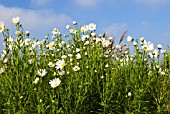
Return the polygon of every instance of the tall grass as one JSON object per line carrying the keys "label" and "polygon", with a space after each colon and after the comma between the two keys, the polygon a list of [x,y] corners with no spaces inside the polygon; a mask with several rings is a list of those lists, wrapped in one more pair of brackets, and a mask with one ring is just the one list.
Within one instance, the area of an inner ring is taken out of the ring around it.
{"label": "tall grass", "polygon": [[[153,49],[149,50],[152,45],[145,40],[143,38],[139,39],[134,39],[130,37],[127,44],[121,44],[126,32],[122,36],[118,45],[114,44],[114,39],[106,35],[96,35],[95,25],[91,24],[79,27],[75,21],[73,27],[67,26],[69,34],[64,36],[56,29],[53,30],[53,36],[48,35],[46,38],[41,41],[37,39],[30,39],[28,30],[26,34],[20,23],[15,24],[16,28],[16,36],[10,36],[9,32],[5,27],[3,31],[5,48],[1,54],[0,65],[0,110],[4,113],[13,113],[20,114],[28,113],[32,114],[36,113],[67,114],[86,114],[90,113],[117,114],[135,114],[146,113],[157,114],[155,113],[164,114],[168,111],[168,103],[170,99],[170,66],[169,68],[170,54],[158,47],[158,50]],[[134,45],[134,55],[131,55],[129,45]],[[60,80],[51,85],[49,82],[54,79]],[[161,55],[164,57],[163,61],[160,60]],[[65,42],[64,39],[68,39],[68,42]]]}

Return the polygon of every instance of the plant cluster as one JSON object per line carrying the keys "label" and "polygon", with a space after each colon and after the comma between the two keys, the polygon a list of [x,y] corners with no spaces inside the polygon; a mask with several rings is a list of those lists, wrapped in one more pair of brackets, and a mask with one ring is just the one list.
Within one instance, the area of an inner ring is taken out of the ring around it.
{"label": "plant cluster", "polygon": [[[24,31],[19,17],[14,17],[12,21],[16,27],[16,32],[14,37],[9,34],[9,30],[5,28],[4,23],[0,21],[0,31],[3,35],[5,48],[0,55],[0,111],[7,113],[28,113],[32,114],[37,113],[45,113],[58,114],[62,113],[75,114],[101,113],[106,114],[122,114],[124,113],[129,114],[152,113],[150,114],[160,113],[164,114],[169,110],[170,91],[170,54],[165,50],[163,50],[160,44],[155,48],[152,42],[146,41],[143,37],[139,39],[135,39],[130,36],[127,37],[128,44],[121,44],[121,43],[125,36],[127,31],[125,31],[120,39],[119,44],[115,45],[114,38],[107,35],[96,34],[96,25],[92,23],[80,27],[77,22],[73,20],[73,26],[67,25],[66,27],[69,33],[68,35],[62,35],[56,27],[52,32],[52,36],[48,35],[41,41],[35,38],[31,39],[29,31]],[[134,48],[134,55],[131,54],[130,45],[131,43]],[[64,39],[68,39],[67,43]]]}

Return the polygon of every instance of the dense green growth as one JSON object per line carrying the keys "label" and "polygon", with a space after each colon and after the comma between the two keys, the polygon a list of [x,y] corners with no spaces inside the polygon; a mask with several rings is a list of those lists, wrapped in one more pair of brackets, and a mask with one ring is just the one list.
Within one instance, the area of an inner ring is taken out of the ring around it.
{"label": "dense green growth", "polygon": [[[105,114],[142,114],[146,113],[155,114],[165,114],[168,110],[168,102],[170,99],[170,66],[169,68],[170,60],[170,52],[168,55],[167,51],[161,49],[162,47],[160,44],[156,50],[151,42],[147,42],[144,38],[134,39],[130,36],[126,39],[130,42],[126,44],[121,44],[121,42],[125,36],[125,32],[122,36],[118,45],[114,44],[114,40],[113,37],[109,37],[105,34],[103,35],[96,35],[95,24],[92,23],[86,26],[79,27],[75,21],[72,26],[66,26],[69,31],[69,35],[63,35],[56,29],[54,29],[52,38],[48,35],[44,40],[40,41],[37,39],[29,39],[29,32],[24,33],[22,26],[19,22],[14,22],[16,27],[16,34],[15,38],[9,34],[9,32],[5,27],[2,32],[4,39],[5,48],[0,56],[0,111],[11,114],[35,114],[39,113],[64,114],[87,114],[91,113],[94,114],[98,113]],[[134,55],[130,54],[129,44],[130,45],[134,46]],[[68,42],[64,42],[64,39],[68,39]],[[163,60],[159,60],[162,56]]]}

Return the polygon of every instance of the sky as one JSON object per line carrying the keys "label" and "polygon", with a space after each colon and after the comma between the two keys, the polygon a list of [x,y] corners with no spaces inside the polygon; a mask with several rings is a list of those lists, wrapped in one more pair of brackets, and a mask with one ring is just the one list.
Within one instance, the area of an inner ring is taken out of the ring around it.
{"label": "sky", "polygon": [[[126,36],[131,36],[134,38],[138,38],[143,37],[147,40],[153,42],[155,46],[159,44],[163,44],[163,48],[167,49],[167,45],[170,45],[170,0],[0,0],[0,21],[4,21],[5,27],[10,30],[10,34],[14,34],[15,30],[15,27],[12,22],[12,17],[20,17],[20,19],[25,31],[27,30],[31,33],[30,38],[44,39],[47,34],[51,35],[52,29],[57,28],[63,34],[68,34],[68,30],[65,29],[66,25],[72,25],[72,21],[77,21],[79,26],[82,26],[91,23],[95,23],[97,28],[97,33],[104,34],[102,33],[108,32],[109,35],[114,37],[117,44],[120,37],[125,30],[128,30]],[[0,52],[3,48],[3,37],[1,32],[0,34]],[[123,41],[126,43],[126,39]]]}

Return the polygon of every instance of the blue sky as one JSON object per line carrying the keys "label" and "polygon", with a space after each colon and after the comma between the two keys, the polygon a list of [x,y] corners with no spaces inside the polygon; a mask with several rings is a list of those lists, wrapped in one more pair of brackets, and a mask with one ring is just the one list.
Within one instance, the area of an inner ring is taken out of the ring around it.
{"label": "blue sky", "polygon": [[[116,43],[118,42],[121,35],[125,30],[128,30],[127,36],[129,35],[135,38],[145,37],[145,39],[151,41],[156,45],[160,43],[166,49],[166,45],[170,44],[170,0],[0,0],[0,21],[4,21],[6,28],[9,28],[12,35],[14,32],[15,28],[12,22],[12,18],[17,16],[21,17],[21,22],[26,30],[30,31],[31,37],[35,37],[39,39],[43,39],[46,34],[50,33],[55,27],[59,29],[63,34],[68,33],[65,27],[68,23],[71,25],[74,20],[78,22],[79,25],[83,25],[88,24],[92,22],[97,24],[97,33],[102,33],[107,32],[115,38]],[[2,42],[3,44],[3,38],[1,33],[0,36],[0,52],[3,47]]]}

